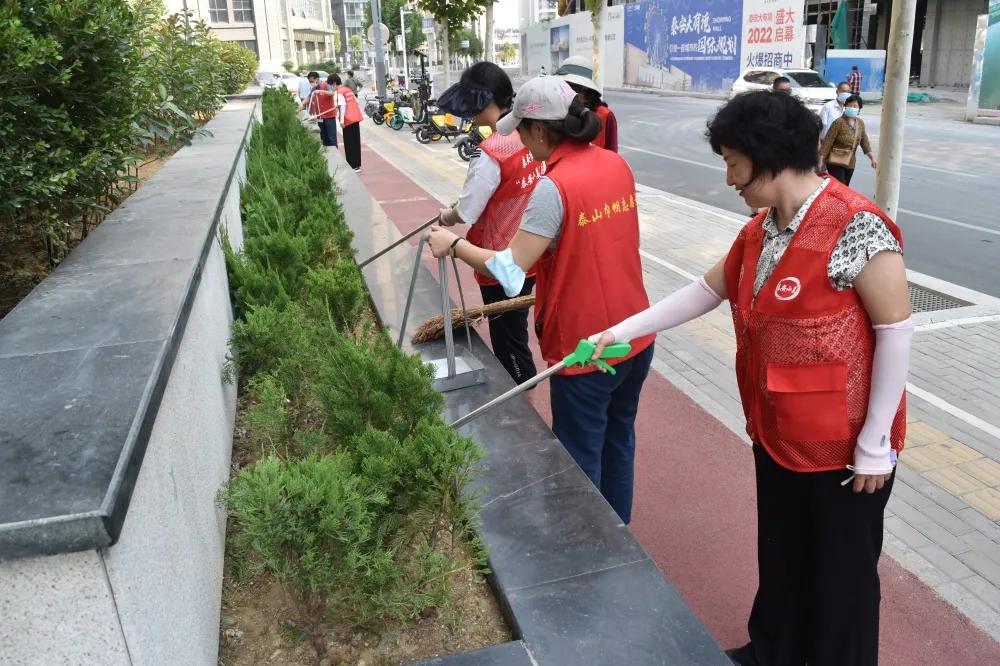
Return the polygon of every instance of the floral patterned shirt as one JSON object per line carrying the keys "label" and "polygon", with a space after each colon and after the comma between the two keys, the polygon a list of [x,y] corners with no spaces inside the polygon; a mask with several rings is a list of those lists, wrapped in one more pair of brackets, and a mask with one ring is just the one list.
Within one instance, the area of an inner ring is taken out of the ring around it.
{"label": "floral patterned shirt", "polygon": [[[881,251],[902,252],[902,249],[884,222],[878,215],[868,212],[860,212],[848,223],[828,262],[828,276],[833,287],[839,291],[853,287],[854,282],[869,260]],[[824,179],[821,185],[803,204],[785,229],[780,232],[775,221],[775,209],[771,208],[763,223],[764,237],[761,254],[756,269],[754,291],[755,296],[772,274],[812,204],[828,185],[830,179]]]}

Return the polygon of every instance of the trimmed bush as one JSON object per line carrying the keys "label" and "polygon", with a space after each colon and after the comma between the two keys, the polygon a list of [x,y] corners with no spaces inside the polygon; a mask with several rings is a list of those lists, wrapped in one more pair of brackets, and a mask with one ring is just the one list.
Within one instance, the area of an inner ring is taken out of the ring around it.
{"label": "trimmed bush", "polygon": [[248,85],[254,80],[258,65],[257,57],[253,52],[236,42],[228,41],[220,41],[217,45],[217,53],[219,60],[222,64],[221,72],[223,89],[226,94],[237,94],[243,92]]}
{"label": "trimmed bush", "polygon": [[297,121],[288,95],[268,89],[263,100],[263,124],[255,127],[248,149],[247,180],[241,192],[245,244],[239,253],[223,240],[236,312],[230,353],[244,380],[251,443],[264,456],[235,475],[227,500],[233,521],[234,569],[245,572],[263,568],[291,588],[300,606],[299,625],[308,629],[318,653],[323,653],[321,624],[326,618],[374,629],[417,617],[426,607],[445,605],[455,564],[450,549],[441,547],[443,534],[477,543],[469,530],[472,512],[462,493],[480,450],[441,421],[442,398],[432,387],[433,370],[417,356],[404,355],[373,323],[367,292],[350,247],[351,235],[334,194],[320,146]]}

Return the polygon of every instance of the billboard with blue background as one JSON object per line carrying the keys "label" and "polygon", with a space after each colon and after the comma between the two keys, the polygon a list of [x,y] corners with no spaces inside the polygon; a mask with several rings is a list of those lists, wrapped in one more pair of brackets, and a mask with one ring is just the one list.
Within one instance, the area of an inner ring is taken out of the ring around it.
{"label": "billboard with blue background", "polygon": [[861,95],[863,99],[880,99],[883,95],[885,76],[886,50],[834,50],[830,49],[827,53],[825,66],[823,74],[826,79],[835,85],[841,82],[846,82],[853,66],[857,66],[862,76],[861,87]]}
{"label": "billboard with blue background", "polygon": [[626,5],[624,26],[626,57],[624,82],[628,85],[700,90],[720,90],[728,88],[740,72],[740,55],[744,4],[743,0],[644,0],[637,3]]}

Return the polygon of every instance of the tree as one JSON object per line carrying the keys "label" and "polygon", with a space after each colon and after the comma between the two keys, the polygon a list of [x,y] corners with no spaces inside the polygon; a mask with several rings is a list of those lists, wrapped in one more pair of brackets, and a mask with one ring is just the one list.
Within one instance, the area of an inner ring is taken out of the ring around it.
{"label": "tree", "polygon": [[501,48],[501,54],[500,56],[503,63],[508,65],[513,62],[517,55],[517,49],[513,43],[507,42]]}
{"label": "tree", "polygon": [[591,19],[593,27],[593,32],[592,43],[593,47],[592,74],[594,82],[600,84],[600,80],[601,74],[600,69],[602,57],[603,36],[603,15],[606,4],[606,0],[587,0],[587,8],[591,13]]}
{"label": "tree", "polygon": [[449,47],[449,31],[454,30],[459,30],[465,22],[480,15],[486,7],[492,4],[493,0],[417,0],[417,6],[434,17],[439,26],[439,36],[442,47],[442,59],[445,63],[444,70],[444,87],[450,86]]}
{"label": "tree", "polygon": [[[406,8],[411,4],[410,0],[381,0],[382,21],[389,29],[389,43],[394,45],[396,37],[401,33],[399,17],[401,8]],[[408,10],[412,12],[405,16],[406,32],[405,38],[407,50],[411,51],[423,44],[426,38],[423,32],[421,18],[417,11]],[[365,3],[364,8],[365,15],[363,26],[366,31],[372,24],[370,4]]]}
{"label": "tree", "polygon": [[363,50],[364,44],[361,35],[356,34],[350,36],[348,40],[348,44],[351,51],[355,52]]}
{"label": "tree", "polygon": [[[475,32],[467,27],[463,27],[449,32],[449,49],[456,52],[463,51],[476,60],[482,59],[483,51],[483,42]],[[462,48],[461,43],[468,40],[469,44],[468,48]]]}

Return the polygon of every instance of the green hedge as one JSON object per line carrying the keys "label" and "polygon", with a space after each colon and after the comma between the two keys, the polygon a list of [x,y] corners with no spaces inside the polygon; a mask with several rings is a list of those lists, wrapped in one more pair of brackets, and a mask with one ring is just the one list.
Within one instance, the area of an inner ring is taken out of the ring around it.
{"label": "green hedge", "polygon": [[320,146],[298,122],[289,96],[269,89],[263,99],[263,124],[255,126],[248,149],[247,180],[241,192],[245,241],[240,253],[224,243],[236,312],[231,348],[249,407],[250,446],[261,457],[232,478],[228,492],[234,564],[244,574],[265,569],[291,587],[301,607],[300,621],[316,635],[324,618],[375,629],[415,617],[425,608],[446,604],[454,558],[439,546],[443,535],[475,541],[468,528],[471,512],[461,495],[479,451],[471,440],[458,436],[439,416],[444,401],[431,385],[433,371],[418,358],[401,353],[372,319],[367,292],[350,248],[351,235],[344,222]]}
{"label": "green hedge", "polygon": [[236,91],[252,78],[257,64],[252,54],[236,45],[224,45],[211,35],[204,23],[192,20],[190,12],[166,17],[161,0],[3,0],[0,4],[0,192],[0,243],[31,242],[40,234],[64,246],[71,240],[68,226],[82,216],[105,212],[119,194],[116,188],[139,158],[135,155],[186,144],[197,134],[199,122],[209,119],[222,105],[224,93]]}

